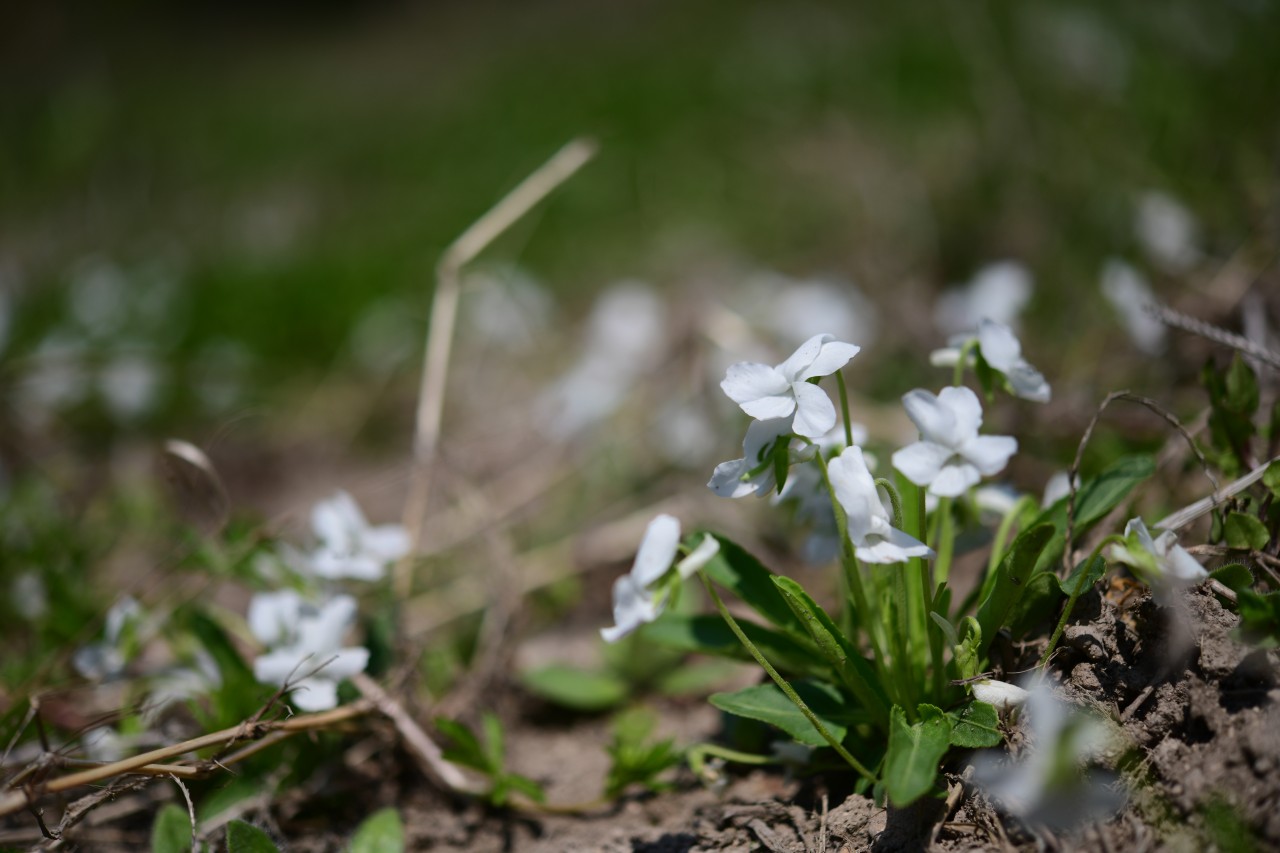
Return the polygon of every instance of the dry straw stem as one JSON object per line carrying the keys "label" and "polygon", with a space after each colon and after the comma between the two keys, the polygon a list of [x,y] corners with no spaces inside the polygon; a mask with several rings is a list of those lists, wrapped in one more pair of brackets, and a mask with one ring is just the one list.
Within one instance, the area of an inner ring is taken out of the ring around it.
{"label": "dry straw stem", "polygon": [[411,551],[395,566],[394,589],[402,600],[411,593],[413,560],[420,538],[420,531],[430,494],[430,484],[439,438],[449,364],[461,286],[460,270],[524,215],[576,172],[596,154],[597,146],[593,140],[581,138],[569,142],[472,225],[447,248],[438,264],[416,414],[412,469],[403,520],[410,535]]}
{"label": "dry straw stem", "polygon": [[1274,370],[1280,371],[1280,355],[1273,351],[1246,338],[1193,317],[1181,313],[1165,305],[1153,303],[1147,307],[1151,314],[1166,325],[1197,335],[1211,341],[1234,349]]}
{"label": "dry straw stem", "polygon": [[[17,791],[11,790],[0,796],[0,817],[26,808],[39,794],[57,794],[77,787],[96,783],[126,774],[190,776],[200,775],[208,769],[206,761],[196,765],[167,765],[160,762],[192,752],[211,747],[228,746],[236,742],[274,736],[283,737],[299,732],[327,728],[366,714],[376,706],[370,700],[362,700],[324,712],[296,716],[280,721],[246,721],[238,725],[124,759],[63,776],[41,785]],[[226,764],[250,754],[249,750],[242,750],[236,755],[213,761],[214,766]]]}

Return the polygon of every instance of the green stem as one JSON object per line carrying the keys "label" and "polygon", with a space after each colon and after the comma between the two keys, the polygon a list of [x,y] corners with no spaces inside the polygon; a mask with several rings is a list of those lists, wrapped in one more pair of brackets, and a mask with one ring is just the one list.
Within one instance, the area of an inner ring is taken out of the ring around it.
{"label": "green stem", "polygon": [[903,529],[903,511],[901,497],[892,482],[884,478],[878,478],[874,481],[876,486],[884,489],[888,496],[891,504],[892,512],[892,526],[898,529]]}
{"label": "green stem", "polygon": [[[921,597],[923,629],[932,665],[933,695],[939,697],[943,696],[945,676],[943,658],[943,639],[941,630],[929,615],[932,610],[936,586],[939,580],[946,581],[946,565],[939,571],[936,561],[932,566],[926,557],[917,558]],[[925,487],[917,487],[917,504],[919,540],[929,542],[924,536],[927,526],[927,495]],[[938,512],[949,514],[949,500],[944,498]],[[934,546],[939,560],[943,559],[941,546]],[[950,561],[950,543],[944,559]],[[935,538],[935,543],[943,541]]]}
{"label": "green stem", "polygon": [[875,782],[875,775],[845,749],[843,745],[835,738],[784,678],[776,670],[749,639],[730,613],[705,572],[699,569],[699,574],[708,593],[721,615],[735,635],[757,662],[830,746],[857,772],[870,781]]}
{"label": "green stem", "polygon": [[969,339],[961,346],[959,359],[954,369],[953,378],[953,386],[959,386],[963,385],[964,374],[967,364],[967,360],[977,345],[976,339]]}
{"label": "green stem", "polygon": [[840,403],[843,415],[843,421],[846,443],[846,447],[850,447],[854,445],[847,391],[841,370],[835,373]]}
{"label": "green stem", "polygon": [[711,743],[700,743],[688,748],[686,752],[687,760],[690,768],[698,778],[705,781],[708,777],[706,770],[706,758],[710,756],[719,758],[739,764],[756,765],[764,765],[778,763],[778,759],[773,756],[769,756],[743,752]]}
{"label": "green stem", "polygon": [[935,551],[937,555],[933,564],[934,578],[937,583],[943,583],[947,581],[954,548],[955,529],[951,498],[940,498],[937,510],[938,523],[937,534],[934,545]]}
{"label": "green stem", "polygon": [[1010,533],[1014,525],[1028,507],[1032,508],[1039,506],[1033,497],[1023,495],[1011,511],[1003,517],[994,536],[991,553],[988,561],[987,576],[991,575],[996,569],[1003,558],[1005,549],[1008,543]]}
{"label": "green stem", "polygon": [[1045,651],[1037,665],[1042,671],[1046,668],[1049,660],[1064,630],[1077,601],[1084,590],[1086,579],[1094,560],[1098,559],[1103,548],[1107,545],[1114,543],[1124,543],[1124,537],[1118,534],[1112,534],[1101,541],[1082,565],[1077,583],[1070,594],[1059,621]]}

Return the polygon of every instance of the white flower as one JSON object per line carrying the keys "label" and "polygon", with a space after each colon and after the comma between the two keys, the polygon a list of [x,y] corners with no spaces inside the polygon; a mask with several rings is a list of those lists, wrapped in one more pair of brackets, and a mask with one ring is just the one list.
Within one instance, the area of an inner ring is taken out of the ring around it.
{"label": "white flower", "polygon": [[989,317],[1010,326],[1015,325],[1019,316],[1030,298],[1033,287],[1032,276],[1025,266],[1015,261],[1002,261],[987,265],[979,270],[967,286],[952,288],[940,295],[934,307],[934,322],[944,334],[968,333],[975,328],[983,317]]}
{"label": "white flower", "polygon": [[754,325],[768,330],[772,337],[786,346],[794,346],[820,333],[829,333],[842,340],[860,340],[865,346],[873,341],[879,326],[876,306],[850,281],[828,277],[797,279],[769,270],[764,270],[750,275],[742,285],[746,298],[742,309],[746,319]]}
{"label": "white flower", "polygon": [[828,469],[831,485],[847,519],[847,529],[857,557],[865,562],[878,563],[890,563],[901,562],[914,557],[933,557],[932,549],[904,532],[892,527],[889,513],[885,508],[860,448],[854,446],[845,449],[838,457],[830,462]]}
{"label": "white flower", "polygon": [[254,677],[261,683],[290,686],[291,700],[301,710],[310,712],[331,709],[337,704],[337,686],[340,681],[363,671],[368,664],[369,651],[360,647],[342,647],[342,638],[354,620],[357,602],[350,596],[339,595],[318,606],[305,601],[293,590],[285,590],[278,592],[257,594],[250,603],[247,619],[251,633],[271,650],[254,660]]}
{"label": "white flower", "polygon": [[42,619],[48,612],[48,592],[44,581],[36,571],[26,571],[16,576],[11,585],[11,599],[17,611],[25,618],[33,622]]}
{"label": "white flower", "polygon": [[103,641],[80,648],[72,656],[72,665],[84,677],[99,680],[115,678],[123,673],[129,658],[136,649],[138,639],[136,635],[144,615],[141,605],[132,596],[125,596],[112,606],[106,616]]}
{"label": "white flower", "polygon": [[1003,517],[1014,511],[1022,497],[1021,493],[1007,484],[990,484],[975,489],[973,495],[974,501],[980,511],[996,516]]}
{"label": "white flower", "polygon": [[[600,630],[605,642],[615,642],[646,623],[654,621],[665,608],[666,598],[661,591],[650,588],[668,573],[677,556],[680,538],[680,522],[670,515],[660,514],[649,523],[630,571],[616,581],[613,590],[613,611],[615,626]],[[680,579],[687,578],[719,552],[719,542],[708,534],[696,548],[675,566]]]}
{"label": "white flower", "polygon": [[763,497],[773,491],[776,481],[774,468],[771,457],[779,440],[789,444],[792,433],[792,421],[790,417],[753,421],[748,427],[744,441],[744,457],[718,464],[707,486],[717,495],[723,497],[737,498],[753,494]]}
{"label": "white flower", "polygon": [[1029,696],[1028,691],[1014,684],[991,679],[986,679],[973,684],[971,688],[975,699],[993,706],[999,711],[1006,711],[1022,706],[1027,700]]}
{"label": "white flower", "polygon": [[839,370],[861,350],[858,346],[836,341],[829,334],[815,335],[803,344],[782,364],[772,367],[765,364],[742,362],[730,366],[720,387],[749,415],[760,420],[794,417],[793,427],[796,434],[810,438],[818,438],[832,429],[836,422],[836,410],[826,393],[806,380],[829,375]]}
{"label": "white flower", "polygon": [[1197,224],[1191,213],[1174,198],[1162,192],[1148,191],[1140,197],[1134,224],[1135,233],[1150,258],[1165,271],[1174,274],[1184,272],[1196,263],[1200,256],[1197,240]]}
{"label": "white flower", "polygon": [[331,498],[316,504],[312,511],[312,527],[321,544],[308,558],[308,565],[315,575],[328,579],[349,578],[371,581],[382,579],[387,564],[405,555],[409,548],[409,536],[401,525],[370,526],[354,500],[344,491],[340,491]]}
{"label": "white flower", "polygon": [[1185,549],[1175,543],[1177,538],[1175,531],[1164,531],[1154,540],[1141,518],[1133,518],[1127,524],[1125,530],[1126,544],[1112,544],[1109,552],[1111,559],[1129,565],[1142,581],[1146,583],[1163,595],[1179,588],[1191,585],[1205,578],[1208,574],[1201,564]]}
{"label": "white flower", "polygon": [[982,478],[1001,471],[1017,449],[1017,441],[1010,437],[977,435],[982,419],[981,405],[975,393],[966,387],[946,387],[937,396],[918,388],[904,395],[903,402],[909,416],[921,433],[921,440],[894,453],[892,459],[894,466],[916,485],[928,487],[929,492],[939,497],[957,497]]}
{"label": "white flower", "polygon": [[1111,744],[1112,739],[1104,723],[1093,717],[1076,712],[1043,683],[1037,683],[1025,696],[1026,707],[1021,714],[1029,730],[1031,745],[1016,762],[1002,761],[994,751],[983,752],[975,761],[975,783],[995,798],[1004,809],[1021,818],[1031,826],[1044,825],[1056,831],[1063,831],[1088,821],[1101,820],[1114,813],[1124,803],[1124,795],[1106,784],[1110,774],[1089,775],[1082,770],[1081,765],[1097,759]]}
{"label": "white flower", "polygon": [[[1051,389],[1041,373],[1022,357],[1020,343],[1010,326],[983,317],[976,335],[963,335],[951,339],[947,348],[936,350],[930,354],[931,365],[942,367],[953,367],[958,363],[964,346],[975,340],[982,357],[990,367],[1005,376],[1010,391],[1016,396],[1038,402],[1048,402],[1051,396]],[[971,359],[966,367],[972,364]]]}
{"label": "white flower", "polygon": [[[1052,475],[1046,483],[1043,494],[1041,504],[1043,508],[1048,508],[1070,494],[1071,482],[1067,471],[1059,471]],[[1080,484],[1080,479],[1077,475],[1075,479],[1075,485],[1078,490]]]}
{"label": "white flower", "polygon": [[1145,353],[1152,355],[1159,355],[1164,349],[1167,332],[1164,325],[1150,313],[1149,308],[1156,300],[1147,281],[1137,270],[1120,260],[1111,259],[1106,262],[1101,275],[1101,289],[1104,296],[1119,315],[1135,346]]}

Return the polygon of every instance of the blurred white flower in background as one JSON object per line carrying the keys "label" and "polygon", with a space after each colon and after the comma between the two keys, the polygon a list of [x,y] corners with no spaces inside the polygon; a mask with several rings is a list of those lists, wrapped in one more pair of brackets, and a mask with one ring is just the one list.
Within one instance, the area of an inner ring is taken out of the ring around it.
{"label": "blurred white flower in background", "polygon": [[1100,284],[1101,292],[1117,313],[1131,340],[1138,349],[1149,355],[1158,355],[1164,351],[1167,332],[1165,326],[1150,312],[1149,307],[1155,303],[1155,297],[1145,277],[1129,264],[1114,258],[1108,260],[1103,267]]}
{"label": "blurred white flower in background", "polygon": [[1086,765],[1101,758],[1112,746],[1112,736],[1102,720],[1075,710],[1042,681],[1038,681],[1028,690],[1010,694],[1008,685],[1000,691],[1010,704],[1020,700],[1026,705],[1021,712],[1031,744],[1016,761],[990,749],[975,757],[974,783],[994,798],[1002,809],[1026,822],[1030,828],[1045,826],[1054,831],[1065,831],[1093,821],[1104,820],[1124,805],[1125,795],[1110,784],[1115,778],[1105,771],[1088,772]]}
{"label": "blurred white flower in background", "polygon": [[651,434],[657,441],[657,452],[671,464],[687,468],[696,468],[704,464],[715,447],[718,436],[714,426],[701,407],[690,401],[670,401],[655,413]]}
{"label": "blurred white flower in background", "polygon": [[407,554],[410,546],[408,533],[402,525],[394,524],[376,526],[369,524],[356,502],[348,493],[340,490],[330,498],[314,505],[311,516],[311,525],[320,545],[306,557],[306,564],[314,575],[327,579],[349,578],[366,581],[378,581],[384,576],[387,565]]}
{"label": "blurred white flower in background", "polygon": [[98,378],[98,387],[106,405],[117,421],[124,422],[133,420],[147,412],[153,404],[160,381],[157,364],[144,356],[133,354],[114,358],[103,367]]}
{"label": "blurred white flower in background", "polygon": [[937,395],[918,388],[904,395],[903,403],[908,415],[921,434],[921,440],[895,452],[892,458],[893,465],[912,482],[940,498],[959,496],[985,476],[990,476],[1002,470],[1017,449],[1017,440],[1006,436],[979,436],[978,430],[982,423],[982,409],[976,394],[968,387],[946,387]]}
{"label": "blurred white flower in background", "polygon": [[935,303],[933,315],[935,324],[944,335],[967,334],[978,328],[984,317],[1012,328],[1017,328],[1019,319],[1033,292],[1034,280],[1029,270],[1019,262],[1006,260],[983,266],[966,285],[952,287],[940,294]]}
{"label": "blurred white flower in background", "polygon": [[852,282],[832,277],[816,277],[808,279],[796,279],[765,269],[748,276],[742,286],[746,293],[741,302],[741,310],[750,323],[767,331],[781,345],[793,348],[816,335],[827,333],[839,340],[858,340],[866,347],[873,343],[878,329],[878,312],[875,306]]}
{"label": "blurred white flower in background", "polygon": [[[1063,498],[1068,497],[1071,487],[1071,482],[1068,471],[1058,471],[1052,475],[1046,483],[1041,502],[1042,508],[1048,508]],[[1081,482],[1078,474],[1074,483],[1078,491]]]}
{"label": "blurred white flower in background", "polygon": [[974,489],[973,494],[974,503],[982,513],[1003,518],[1015,509],[1023,495],[1010,485],[1001,483],[984,485]]}
{"label": "blurred white flower in background", "polygon": [[1173,197],[1159,191],[1149,191],[1142,194],[1138,200],[1134,226],[1136,236],[1153,263],[1169,274],[1177,274],[1187,271],[1199,260],[1201,254],[1198,244],[1198,226],[1190,211]]}
{"label": "blurred white flower in background", "polygon": [[948,347],[933,351],[930,355],[930,363],[939,367],[953,367],[958,364],[965,345],[975,341],[978,349],[987,364],[1006,378],[1010,390],[1015,396],[1037,402],[1048,402],[1051,397],[1051,389],[1043,375],[1022,357],[1020,341],[1009,326],[983,317],[976,333],[955,336],[950,339]]}
{"label": "blurred white flower in background", "polygon": [[191,665],[174,667],[159,674],[149,681],[150,690],[143,713],[144,722],[149,723],[159,718],[167,707],[176,702],[191,700],[207,695],[222,685],[221,674],[213,657],[203,649],[196,649],[192,656]]}
{"label": "blurred white flower in background", "polygon": [[554,318],[554,302],[548,291],[531,275],[515,265],[491,265],[468,271],[463,284],[463,320],[469,332],[487,346],[515,354],[528,352],[551,330]]}
{"label": "blurred white flower in background", "polygon": [[1208,574],[1201,564],[1185,549],[1176,544],[1177,536],[1174,531],[1163,531],[1154,540],[1141,518],[1133,518],[1127,523],[1124,534],[1127,542],[1112,544],[1109,550],[1110,558],[1131,567],[1136,575],[1161,598],[1167,599],[1170,594],[1206,578]]}
{"label": "blurred white flower in background", "polygon": [[339,595],[319,604],[308,602],[292,590],[256,594],[249,604],[247,619],[251,632],[269,651],[255,659],[253,667],[255,678],[262,683],[282,686],[288,683],[291,690],[290,700],[301,710],[309,712],[326,710],[337,706],[337,683],[364,671],[370,654],[366,648],[342,646],[344,636],[354,622],[357,606],[352,596]]}
{"label": "blurred white flower in background", "polygon": [[631,281],[614,285],[599,297],[588,319],[583,350],[576,364],[542,393],[535,406],[537,424],[549,436],[564,440],[608,418],[621,406],[637,381],[656,367],[665,355],[667,316],[663,300],[647,284]]}
{"label": "blurred white flower in background", "polygon": [[139,634],[144,615],[141,605],[132,596],[125,596],[116,602],[107,612],[102,641],[82,647],[72,655],[72,665],[82,676],[95,680],[106,680],[114,678],[122,674],[129,660],[137,651],[140,641]]}
{"label": "blurred white flower in background", "polygon": [[[31,621],[38,621],[48,613],[48,591],[43,579],[36,571],[29,570],[21,573],[14,577],[10,589],[11,601],[16,611],[25,618]],[[0,490],[0,498],[4,495]]]}

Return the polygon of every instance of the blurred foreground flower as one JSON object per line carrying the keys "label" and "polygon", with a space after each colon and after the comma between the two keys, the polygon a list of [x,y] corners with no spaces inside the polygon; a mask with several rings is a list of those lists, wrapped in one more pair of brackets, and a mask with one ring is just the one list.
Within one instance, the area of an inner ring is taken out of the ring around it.
{"label": "blurred foreground flower", "polygon": [[[654,587],[670,570],[678,553],[680,538],[680,522],[672,516],[661,513],[651,521],[642,540],[630,572],[616,580],[613,590],[613,611],[615,627],[601,629],[601,636],[609,643],[615,642],[646,623],[653,621],[664,611],[668,597],[668,589]],[[708,534],[695,549],[675,566],[679,580],[685,580],[719,552],[719,542]]]}
{"label": "blurred foreground flower", "polygon": [[831,486],[847,518],[848,533],[858,559],[871,563],[896,563],[915,557],[933,557],[933,550],[903,531],[893,527],[889,513],[885,508],[876,485],[865,462],[861,448],[854,446],[846,449],[828,465]]}
{"label": "blurred foreground flower", "polygon": [[1115,777],[1102,771],[1089,771],[1086,765],[1099,758],[1110,745],[1111,738],[1103,722],[1093,717],[1076,711],[1042,681],[1024,693],[1025,707],[1022,713],[1031,743],[1023,754],[1012,760],[995,751],[987,751],[976,756],[974,782],[992,796],[1005,811],[1023,820],[1032,830],[1041,825],[1055,831],[1065,831],[1089,822],[1106,819],[1123,805],[1126,796],[1111,784]]}
{"label": "blurred foreground flower", "polygon": [[1159,596],[1164,597],[1181,588],[1192,585],[1208,576],[1207,571],[1187,550],[1176,544],[1177,537],[1175,531],[1164,531],[1154,540],[1141,518],[1132,518],[1125,527],[1125,544],[1113,544],[1108,552],[1111,559],[1131,567],[1136,575]]}
{"label": "blurred foreground flower", "polygon": [[958,497],[982,478],[1000,472],[1017,449],[1017,442],[1013,437],[977,435],[982,422],[982,409],[976,394],[967,387],[946,387],[937,396],[919,388],[904,395],[903,403],[909,417],[920,431],[921,440],[895,452],[892,458],[893,465],[912,482],[939,497]]}
{"label": "blurred foreground flower", "polygon": [[337,705],[337,683],[363,671],[368,664],[369,651],[361,647],[342,647],[343,637],[354,621],[357,605],[352,596],[338,595],[319,605],[304,601],[298,593],[292,590],[256,594],[249,604],[247,620],[252,635],[271,650],[254,660],[254,676],[260,683],[290,686],[292,702],[301,710],[308,712],[326,710]]}
{"label": "blurred foreground flower", "polygon": [[119,676],[138,649],[138,628],[144,615],[141,605],[132,596],[125,596],[115,603],[106,615],[103,641],[80,648],[72,656],[72,665],[82,676],[96,680],[106,680]]}
{"label": "blurred foreground flower", "polygon": [[410,546],[408,534],[403,526],[397,524],[376,526],[370,525],[354,500],[348,493],[340,490],[332,497],[315,505],[312,511],[312,529],[322,544],[306,557],[306,565],[316,576],[327,579],[349,578],[367,581],[378,581],[384,576],[387,564],[407,554]]}
{"label": "blurred foreground flower", "polygon": [[837,341],[830,335],[822,334],[811,338],[803,344],[784,362],[776,366],[745,362],[731,365],[720,387],[748,415],[760,420],[794,417],[793,427],[796,435],[817,439],[830,431],[836,422],[836,412],[829,396],[807,380],[829,375],[839,370],[861,350],[858,346]]}

